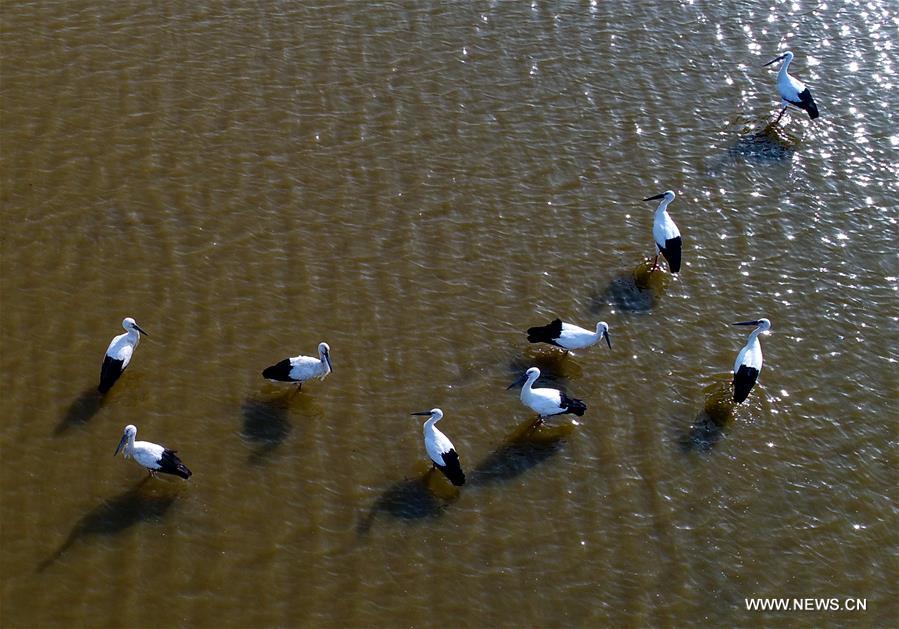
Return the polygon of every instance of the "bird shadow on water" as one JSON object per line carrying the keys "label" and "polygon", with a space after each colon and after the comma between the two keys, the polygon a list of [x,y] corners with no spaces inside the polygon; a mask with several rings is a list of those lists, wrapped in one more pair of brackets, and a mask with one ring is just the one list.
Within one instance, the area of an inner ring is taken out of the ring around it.
{"label": "bird shadow on water", "polygon": [[54,436],[60,436],[71,428],[85,425],[99,412],[103,405],[104,397],[96,388],[93,387],[84,391],[75,398],[69,406],[54,431]]}
{"label": "bird shadow on water", "polygon": [[703,407],[694,418],[687,432],[679,440],[682,449],[686,452],[708,452],[723,438],[726,427],[732,422],[736,405],[733,399],[733,388],[729,382],[716,382],[705,389],[705,401]]}
{"label": "bird shadow on water", "polygon": [[265,461],[270,454],[281,445],[291,432],[293,427],[288,419],[288,412],[295,394],[292,390],[288,393],[274,397],[251,397],[246,399],[241,406],[243,420],[241,435],[252,444],[253,449],[249,457],[249,463],[254,464],[260,464]]}
{"label": "bird shadow on water", "polygon": [[147,476],[130,489],[121,494],[103,502],[78,520],[61,546],[37,566],[37,573],[42,572],[56,561],[79,540],[96,536],[114,536],[142,522],[161,520],[178,497],[177,490],[158,482],[149,482],[151,477]]}
{"label": "bird shadow on water", "polygon": [[386,514],[407,521],[420,521],[438,518],[450,504],[459,497],[459,490],[451,485],[438,470],[432,467],[422,474],[418,471],[414,476],[394,483],[384,490],[360,520],[357,526],[357,534],[360,538],[369,532],[379,514]]}
{"label": "bird shadow on water", "polygon": [[542,423],[538,425],[533,417],[517,426],[513,432],[492,452],[471,471],[468,484],[475,486],[510,480],[517,477],[554,456],[561,450],[566,438],[574,432],[575,426],[568,421],[560,424]]}
{"label": "bird shadow on water", "polygon": [[790,118],[788,113],[781,122],[775,124],[772,118],[761,120],[746,119],[734,121],[735,131],[738,137],[735,142],[727,148],[725,157],[711,169],[718,170],[725,165],[740,161],[748,162],[756,164],[776,164],[791,160],[802,142],[799,136],[789,133],[785,127],[786,121]]}
{"label": "bird shadow on water", "polygon": [[652,258],[643,261],[630,271],[622,273],[610,281],[605,288],[599,291],[591,298],[589,309],[592,314],[599,315],[610,307],[624,312],[641,313],[650,311],[664,294],[671,280],[670,274],[661,268],[652,271],[653,261]]}
{"label": "bird shadow on water", "polygon": [[[545,423],[537,425],[533,417],[518,426],[508,438],[469,473],[466,486],[484,485],[514,478],[548,459],[560,451],[566,437],[573,433],[575,426],[570,423],[555,425]],[[391,485],[383,491],[357,524],[357,537],[363,537],[370,531],[379,514],[386,514],[398,519],[412,522],[437,519],[461,495],[459,489],[451,485],[438,470],[432,467],[423,473],[419,467],[411,478],[406,478]]]}

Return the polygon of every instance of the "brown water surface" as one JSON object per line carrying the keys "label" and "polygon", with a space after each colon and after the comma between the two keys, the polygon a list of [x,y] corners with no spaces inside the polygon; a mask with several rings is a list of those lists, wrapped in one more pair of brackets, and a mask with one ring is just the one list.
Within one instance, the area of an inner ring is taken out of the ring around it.
{"label": "brown water surface", "polygon": [[[897,160],[897,4],[891,1],[729,2],[111,2],[2,2],[0,110],[0,283],[2,627],[538,627],[892,624],[899,617],[897,515]],[[565,418],[535,430],[509,383],[532,364],[589,407],[576,426]],[[728,323],[764,316],[773,322],[760,381],[744,406],[722,405],[733,362],[749,331]],[[681,275],[644,275],[655,203],[640,200],[670,188],[679,194],[669,210],[685,238]],[[176,450],[195,474],[190,480],[150,479],[136,464],[111,457],[125,424]],[[417,412],[438,406],[470,480],[459,492],[429,472]],[[558,316],[586,327],[607,320],[614,341],[570,354],[527,345],[524,330]],[[334,373],[297,394],[262,380],[260,370],[288,355],[311,354],[322,339],[331,345]],[[789,112],[778,128],[766,127],[777,111],[774,68],[760,67],[787,47],[797,53],[792,71],[811,86],[822,117]],[[103,401],[94,394],[103,351],[127,314],[148,331],[125,375]],[[745,611],[745,597],[864,597],[865,612],[763,613]]]}

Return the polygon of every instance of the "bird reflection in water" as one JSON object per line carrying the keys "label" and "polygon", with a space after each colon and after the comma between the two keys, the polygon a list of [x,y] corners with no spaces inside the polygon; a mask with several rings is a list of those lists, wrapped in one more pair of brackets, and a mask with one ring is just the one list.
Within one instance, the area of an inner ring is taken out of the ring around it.
{"label": "bird reflection in water", "polygon": [[357,532],[360,536],[368,533],[378,515],[382,513],[407,521],[418,521],[439,517],[448,505],[458,498],[461,493],[437,470],[423,461],[416,464],[412,478],[407,478],[393,484],[380,494],[378,498],[358,524]]}
{"label": "bird reflection in water", "polygon": [[516,427],[512,434],[495,450],[491,453],[472,470],[470,485],[485,484],[513,479],[550,458],[560,451],[565,439],[575,431],[575,425],[568,421],[536,423],[534,417],[530,417]]}
{"label": "bird reflection in water", "polygon": [[91,387],[83,392],[71,403],[54,431],[54,435],[59,436],[71,428],[85,425],[99,412],[102,406],[104,398],[102,394],[97,391],[96,387]]}
{"label": "bird reflection in water", "polygon": [[[294,399],[293,390],[275,397],[251,397],[246,399],[241,406],[243,421],[241,434],[252,446],[252,450],[249,460],[251,464],[260,464],[277,448],[283,443],[292,430],[292,426],[288,419],[288,412]],[[310,403],[311,399],[300,397],[296,398],[298,402]]]}
{"label": "bird reflection in water", "polygon": [[707,452],[724,436],[724,431],[733,419],[735,406],[733,399],[733,389],[730,382],[723,381],[714,383],[705,389],[705,402],[703,408],[696,416],[681,443],[685,450]]}
{"label": "bird reflection in water", "polygon": [[761,127],[745,125],[734,145],[730,148],[729,153],[732,157],[759,163],[770,163],[790,160],[801,143],[799,138],[787,132],[782,126],[766,120]]}
{"label": "bird reflection in water", "polygon": [[651,258],[643,261],[630,271],[612,279],[604,290],[592,298],[591,312],[596,315],[600,314],[610,306],[620,311],[638,313],[650,311],[664,294],[671,280],[671,274],[661,269],[653,270],[653,260]]}
{"label": "bird reflection in water", "polygon": [[147,483],[149,476],[147,476],[129,490],[102,503],[78,520],[61,546],[49,557],[39,565],[37,571],[42,572],[59,558],[79,540],[97,536],[115,536],[140,523],[161,521],[178,497],[179,488],[173,484],[165,483]]}

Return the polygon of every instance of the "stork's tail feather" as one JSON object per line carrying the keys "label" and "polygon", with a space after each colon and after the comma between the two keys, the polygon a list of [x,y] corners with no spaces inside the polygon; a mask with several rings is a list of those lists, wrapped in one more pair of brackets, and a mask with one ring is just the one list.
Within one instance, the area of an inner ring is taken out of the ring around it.
{"label": "stork's tail feather", "polygon": [[570,412],[578,416],[583,416],[587,408],[585,403],[579,400],[574,400],[571,406],[569,406],[569,412]]}
{"label": "stork's tail feather", "polygon": [[534,343],[544,342],[545,343],[552,343],[561,335],[562,325],[562,321],[557,318],[547,325],[531,327],[527,331],[529,342]]}
{"label": "stork's tail feather", "polygon": [[800,102],[796,105],[798,106],[806,111],[809,115],[810,119],[815,119],[819,117],[819,111],[812,97],[810,90],[807,87],[803,92],[799,94]]}
{"label": "stork's tail feather", "polygon": [[456,486],[463,486],[465,483],[465,476],[461,468],[444,468],[440,471],[442,471],[452,484]]}
{"label": "stork's tail feather", "polygon": [[100,382],[98,386],[98,390],[102,395],[108,392],[119,378],[124,370],[123,365],[123,361],[115,359],[109,356],[105,356],[101,369]]}
{"label": "stork's tail feather", "polygon": [[268,367],[262,371],[262,375],[265,379],[280,381],[291,381],[290,374],[291,368],[290,359],[284,359],[276,364]]}
{"label": "stork's tail feather", "polygon": [[758,378],[759,372],[758,370],[742,364],[734,375],[733,381],[734,391],[734,400],[738,405],[747,399]]}
{"label": "stork's tail feather", "polygon": [[565,413],[572,413],[578,416],[583,416],[587,406],[583,401],[577,399],[573,399],[562,393],[561,396],[561,406],[565,409]]}
{"label": "stork's tail feather", "polygon": [[176,475],[186,480],[193,474],[180,460],[175,451],[166,449],[163,453],[160,463],[160,472]]}
{"label": "stork's tail feather", "polygon": [[437,467],[450,481],[454,486],[462,486],[465,482],[465,477],[458,455],[454,449],[442,454],[446,465]]}
{"label": "stork's tail feather", "polygon": [[682,240],[680,236],[666,240],[665,247],[662,252],[668,262],[671,273],[678,273],[681,268],[682,246]]}

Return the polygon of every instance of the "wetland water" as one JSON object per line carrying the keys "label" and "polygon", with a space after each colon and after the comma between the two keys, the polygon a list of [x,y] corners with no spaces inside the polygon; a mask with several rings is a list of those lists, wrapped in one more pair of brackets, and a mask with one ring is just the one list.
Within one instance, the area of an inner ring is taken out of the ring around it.
{"label": "wetland water", "polygon": [[[896,2],[571,2],[555,3],[3,2],[0,155],[0,365],[1,369],[2,627],[541,627],[892,624],[897,610],[897,207],[897,19]],[[576,426],[562,419],[535,433],[510,383],[532,364],[589,407]],[[684,265],[679,276],[656,275],[645,289],[634,285],[633,272],[651,253],[654,203],[640,200],[670,188],[679,194],[669,210],[684,236]],[[726,324],[765,316],[773,322],[759,384],[735,413],[716,404],[749,330]],[[154,479],[112,453],[126,424],[137,424],[139,437],[175,448],[194,474],[190,480]],[[418,411],[438,406],[470,480],[457,494],[428,471]],[[524,331],[557,316],[589,328],[607,320],[613,341],[568,355],[527,344]],[[311,354],[322,340],[330,343],[334,372],[296,395],[261,378],[260,370],[288,355]],[[125,375],[103,401],[94,395],[103,350],[128,314],[148,331]],[[822,117],[789,112],[777,129],[765,129],[777,111],[776,70],[761,65],[789,47],[797,55],[790,71],[810,85]],[[864,597],[865,612],[749,613],[745,597]]]}

